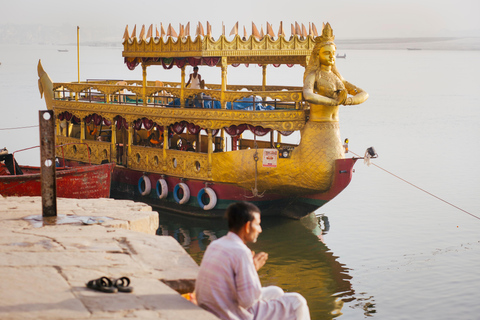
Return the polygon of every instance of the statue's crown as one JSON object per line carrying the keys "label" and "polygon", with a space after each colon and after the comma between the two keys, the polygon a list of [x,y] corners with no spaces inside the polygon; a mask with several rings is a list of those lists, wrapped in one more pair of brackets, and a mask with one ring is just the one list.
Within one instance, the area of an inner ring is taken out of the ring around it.
{"label": "statue's crown", "polygon": [[315,40],[315,42],[322,45],[324,44],[331,43],[333,44],[335,37],[333,34],[333,31],[329,23],[327,21],[327,23],[323,25],[322,33],[321,36],[317,37]]}

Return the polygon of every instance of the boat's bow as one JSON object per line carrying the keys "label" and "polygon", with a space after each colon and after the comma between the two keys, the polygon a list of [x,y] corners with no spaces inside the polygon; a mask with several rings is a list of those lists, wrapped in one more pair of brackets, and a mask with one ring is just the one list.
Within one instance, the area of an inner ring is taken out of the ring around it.
{"label": "boat's bow", "polygon": [[37,66],[37,72],[39,77],[38,82],[38,83],[41,99],[44,95],[46,104],[48,110],[52,110],[53,108],[53,82],[49,76],[44,70],[40,59]]}

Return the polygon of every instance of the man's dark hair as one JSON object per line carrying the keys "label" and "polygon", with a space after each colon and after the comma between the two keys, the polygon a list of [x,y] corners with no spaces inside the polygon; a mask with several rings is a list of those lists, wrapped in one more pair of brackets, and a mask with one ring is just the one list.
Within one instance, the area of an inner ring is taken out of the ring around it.
{"label": "man's dark hair", "polygon": [[248,202],[237,202],[229,205],[226,210],[225,217],[228,222],[228,227],[230,231],[237,232],[249,221],[253,221],[255,216],[254,217],[254,213],[260,213],[259,208],[253,204]]}

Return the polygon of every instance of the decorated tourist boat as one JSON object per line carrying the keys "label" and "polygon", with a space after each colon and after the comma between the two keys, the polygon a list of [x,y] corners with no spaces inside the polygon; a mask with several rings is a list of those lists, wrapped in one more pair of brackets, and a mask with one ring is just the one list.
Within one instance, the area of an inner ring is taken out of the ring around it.
{"label": "decorated tourist boat", "polygon": [[[38,69],[40,92],[44,94],[47,108],[55,112],[57,144],[69,144],[64,153],[70,165],[86,162],[87,148],[79,143],[87,141],[92,163],[112,162],[116,164],[112,177],[111,197],[131,199],[148,203],[156,207],[187,214],[210,217],[222,216],[229,203],[242,200],[253,202],[266,214],[284,215],[298,218],[316,210],[339,194],[351,181],[355,158],[346,158],[339,131],[338,114],[339,106],[363,103],[368,97],[368,93],[344,80],[336,69],[334,37],[330,24],[326,24],[318,36],[315,25],[310,24],[308,34],[305,27],[292,26],[292,34],[287,38],[281,24],[278,34],[274,34],[268,22],[266,35],[252,24],[252,35],[238,36],[238,23],[232,31],[233,39],[228,40],[224,32],[215,40],[208,24],[206,33],[199,22],[195,37],[190,36],[188,27],[180,26],[178,35],[170,24],[167,32],[143,28],[138,37],[126,27],[123,44],[123,56],[128,69],[142,68],[143,80],[113,80],[59,83],[53,83],[39,62]],[[300,86],[273,86],[266,83],[267,65],[305,66],[304,79],[298,79]],[[263,73],[262,85],[228,85],[227,69],[241,65],[261,65]],[[221,79],[216,83],[205,83],[195,76],[191,86],[187,88],[186,66],[217,67],[221,69]],[[147,67],[181,70],[179,82],[147,80]],[[301,137],[298,144],[284,142],[284,137],[296,132]]]}

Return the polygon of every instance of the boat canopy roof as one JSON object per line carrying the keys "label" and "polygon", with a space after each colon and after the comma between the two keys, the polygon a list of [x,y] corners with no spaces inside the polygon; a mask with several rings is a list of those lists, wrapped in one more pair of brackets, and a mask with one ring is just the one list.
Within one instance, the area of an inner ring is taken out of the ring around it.
{"label": "boat canopy roof", "polygon": [[138,38],[133,30],[131,36],[126,27],[123,43],[124,49],[122,54],[129,68],[141,63],[145,65],[162,65],[168,69],[175,65],[182,67],[187,64],[192,66],[201,65],[207,65],[211,66],[220,65],[257,64],[271,64],[278,65],[282,64],[293,65],[297,64],[306,66],[314,46],[317,34],[315,26],[313,32],[310,24],[310,32],[306,34],[305,27],[295,29],[292,24],[292,35],[287,39],[284,33],[279,30],[279,34],[275,39],[275,34],[271,30],[271,26],[267,23],[271,31],[266,34],[258,34],[252,23],[252,33],[248,38],[239,36],[237,31],[232,40],[228,40],[224,32],[215,40],[210,33],[206,35],[198,34],[193,38],[184,31],[179,37],[175,33],[167,35],[157,33],[155,37],[151,31],[152,25],[146,37],[143,28]]}

